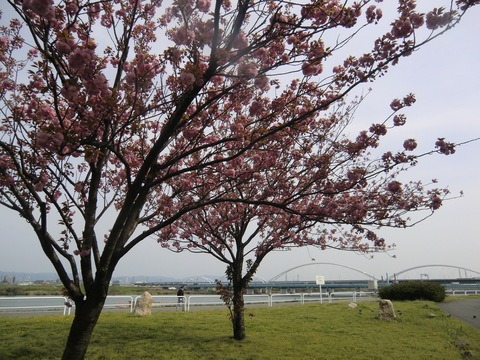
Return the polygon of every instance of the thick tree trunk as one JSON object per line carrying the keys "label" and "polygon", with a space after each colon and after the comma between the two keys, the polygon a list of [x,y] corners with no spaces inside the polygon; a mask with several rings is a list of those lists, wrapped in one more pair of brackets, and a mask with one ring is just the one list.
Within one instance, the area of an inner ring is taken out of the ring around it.
{"label": "thick tree trunk", "polygon": [[61,360],[84,360],[88,346],[95,326],[104,306],[105,298],[95,298],[79,301],[76,305],[75,316],[72,323],[66,346]]}
{"label": "thick tree trunk", "polygon": [[232,300],[233,304],[233,315],[232,319],[233,331],[233,336],[235,340],[243,340],[246,336],[245,332],[244,311],[244,299],[243,295],[245,290],[240,286],[233,284],[233,291],[234,291]]}

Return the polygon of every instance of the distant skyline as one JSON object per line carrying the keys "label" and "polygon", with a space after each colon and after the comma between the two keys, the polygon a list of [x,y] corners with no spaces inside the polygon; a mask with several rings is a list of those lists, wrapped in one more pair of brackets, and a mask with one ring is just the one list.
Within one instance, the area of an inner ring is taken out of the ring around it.
{"label": "distant skyline", "polygon": [[[451,280],[462,279],[480,279],[480,272],[473,269],[469,269],[459,266],[454,266],[446,264],[427,264],[383,274],[370,274],[360,269],[354,268],[348,265],[324,262],[311,262],[286,269],[272,278],[265,278],[256,275],[253,280],[258,282],[279,281],[315,281],[318,275],[324,276],[326,281],[345,280],[369,280],[373,278],[380,280],[425,279],[432,280],[437,279],[447,279]],[[112,281],[120,281],[121,284],[132,284],[138,282],[174,282],[195,283],[212,283],[218,279],[225,282],[225,276],[221,274],[193,274],[183,277],[171,277],[158,275],[138,274],[113,276]],[[55,272],[41,273],[15,272],[5,272],[0,269],[0,283],[3,282],[19,284],[40,281],[58,281],[59,277]]]}
{"label": "distant skyline", "polygon": [[[477,5],[456,28],[426,46],[390,70],[385,77],[364,87],[373,89],[357,113],[354,121],[355,127],[368,127],[371,123],[380,121],[388,114],[390,100],[414,92],[418,101],[413,107],[406,110],[407,120],[405,127],[394,131],[385,138],[385,146],[399,150],[405,138],[415,138],[419,143],[420,151],[433,148],[436,139],[441,136],[452,142],[461,142],[480,137],[480,75],[478,71],[478,61],[480,54],[477,37],[480,32],[480,10]],[[480,142],[477,141],[458,148],[456,154],[446,157],[442,155],[429,156],[421,160],[417,167],[407,172],[404,178],[428,182],[432,179],[439,179],[439,187],[448,186],[454,197],[463,191],[464,196],[446,202],[434,216],[410,229],[380,229],[380,234],[385,237],[388,243],[396,243],[396,249],[388,254],[375,254],[373,258],[357,254],[330,250],[324,251],[309,247],[274,253],[267,256],[256,274],[262,278],[269,279],[288,269],[299,265],[316,262],[329,262],[351,266],[379,277],[416,266],[432,264],[444,264],[458,266],[480,271],[479,205],[480,201]],[[159,276],[182,278],[198,274],[223,274],[226,266],[206,254],[174,254],[162,248],[153,240],[147,240],[135,248],[120,261],[113,276]],[[52,273],[54,269],[45,256],[29,225],[12,212],[0,207],[0,272]],[[312,276],[325,274],[329,278],[338,278],[350,274],[341,268],[313,268],[304,272]]]}

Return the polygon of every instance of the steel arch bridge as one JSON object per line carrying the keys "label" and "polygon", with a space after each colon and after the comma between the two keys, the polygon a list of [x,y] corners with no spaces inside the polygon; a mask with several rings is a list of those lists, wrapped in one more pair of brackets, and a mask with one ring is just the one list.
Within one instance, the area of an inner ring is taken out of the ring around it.
{"label": "steel arch bridge", "polygon": [[378,280],[378,278],[373,275],[356,268],[349,266],[335,263],[325,262],[311,262],[313,263],[309,263],[293,267],[282,272],[270,279],[269,282],[273,282],[277,280],[282,276],[288,273],[289,272],[299,268],[317,265],[331,265],[349,269],[362,274],[372,279],[373,280]]}
{"label": "steel arch bridge", "polygon": [[[256,274],[253,277],[253,282],[268,283],[268,280]],[[204,277],[202,278],[208,279],[210,283],[215,283],[215,281],[209,278]],[[225,280],[226,278],[226,276],[222,276],[217,279],[219,280]]]}
{"label": "steel arch bridge", "polygon": [[480,275],[480,272],[460,266],[448,265],[436,264],[432,264],[430,265],[424,265],[412,267],[398,272],[394,273],[394,276],[397,277],[402,274],[410,271],[422,268],[437,267],[449,268],[453,268],[466,271]]}
{"label": "steel arch bridge", "polygon": [[[349,269],[362,274],[368,277],[373,280],[380,280],[375,276],[359,269],[349,266],[335,263],[325,262],[313,262],[300,265],[296,266],[283,271],[269,280],[268,282],[273,282],[277,280],[284,275],[296,269],[317,265],[331,265]],[[422,265],[409,268],[403,270],[398,272],[394,273],[394,277],[398,277],[400,275],[413,270],[424,268],[435,267],[452,268],[461,270],[480,275],[480,272],[478,271],[460,266],[441,264],[432,264],[430,265]],[[266,282],[263,278],[261,282]]]}

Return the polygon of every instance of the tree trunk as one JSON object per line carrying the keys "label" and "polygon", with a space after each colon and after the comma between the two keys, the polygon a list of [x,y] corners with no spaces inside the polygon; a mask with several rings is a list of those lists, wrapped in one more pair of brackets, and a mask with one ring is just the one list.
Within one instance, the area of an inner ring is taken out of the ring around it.
{"label": "tree trunk", "polygon": [[233,306],[232,322],[233,328],[233,336],[235,340],[243,340],[246,336],[245,332],[244,311],[244,289],[239,285],[234,283],[233,286],[233,300],[232,298]]}
{"label": "tree trunk", "polygon": [[84,360],[88,346],[95,326],[104,306],[105,298],[94,298],[78,301],[76,304],[75,315],[70,330],[66,346],[61,360]]}

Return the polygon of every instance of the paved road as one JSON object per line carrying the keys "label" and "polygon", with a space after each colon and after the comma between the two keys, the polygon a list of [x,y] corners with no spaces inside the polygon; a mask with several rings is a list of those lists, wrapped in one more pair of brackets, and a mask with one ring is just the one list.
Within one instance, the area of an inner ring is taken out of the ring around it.
{"label": "paved road", "polygon": [[480,299],[476,298],[474,299],[466,299],[449,301],[449,302],[438,303],[438,306],[444,311],[461,320],[466,322],[471,325],[479,329],[480,329]]}

